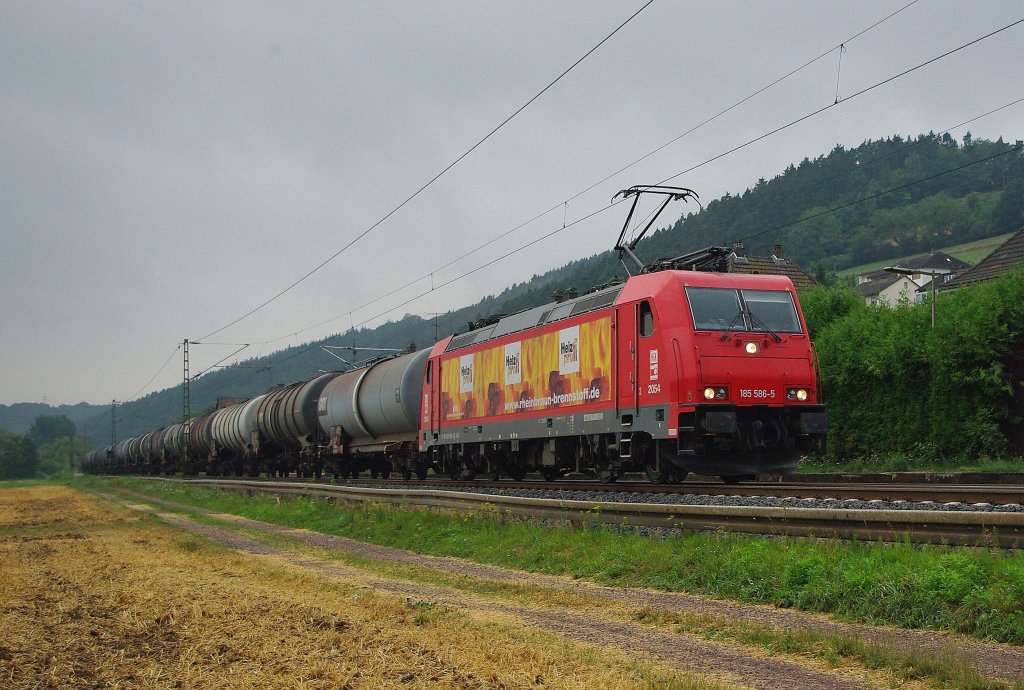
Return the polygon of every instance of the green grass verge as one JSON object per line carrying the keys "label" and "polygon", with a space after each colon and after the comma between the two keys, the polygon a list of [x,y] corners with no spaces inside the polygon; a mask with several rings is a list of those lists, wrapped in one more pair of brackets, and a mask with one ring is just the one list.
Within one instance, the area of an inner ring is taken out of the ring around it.
{"label": "green grass verge", "polygon": [[115,479],[119,485],[167,499],[265,521],[436,555],[451,555],[480,562],[550,574],[567,575],[614,586],[636,586],[707,594],[712,596],[834,614],[842,619],[912,628],[945,630],[1024,645],[1024,556],[1016,552],[905,544],[860,543],[802,538],[761,539],[727,534],[690,534],[659,539],[596,524],[579,530],[515,520],[497,512],[483,516],[457,515],[371,503],[345,507],[323,501],[253,497],[184,485]]}

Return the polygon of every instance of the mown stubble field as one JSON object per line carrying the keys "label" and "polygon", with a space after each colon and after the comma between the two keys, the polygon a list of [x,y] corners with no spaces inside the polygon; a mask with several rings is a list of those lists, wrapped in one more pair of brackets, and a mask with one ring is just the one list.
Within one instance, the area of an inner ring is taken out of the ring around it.
{"label": "mown stubble field", "polygon": [[140,514],[63,486],[0,488],[0,686],[11,688],[103,688],[107,687],[194,688],[554,688],[713,687],[718,684],[682,674],[495,618],[491,620],[300,572],[261,556],[234,552]]}

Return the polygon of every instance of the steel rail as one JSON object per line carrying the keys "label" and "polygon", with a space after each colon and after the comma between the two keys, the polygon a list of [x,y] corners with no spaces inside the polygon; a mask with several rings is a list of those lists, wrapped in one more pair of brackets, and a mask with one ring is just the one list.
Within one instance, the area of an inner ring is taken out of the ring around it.
{"label": "steel rail", "polygon": [[905,510],[867,510],[859,509],[741,506],[698,506],[529,498],[444,490],[395,488],[387,489],[310,483],[233,480],[193,479],[186,483],[255,494],[262,493],[318,497],[347,502],[373,501],[493,514],[505,514],[581,524],[606,524],[704,531],[724,531],[759,534],[893,541],[1015,548],[1024,547],[1024,513]]}
{"label": "steel rail", "polygon": [[[659,485],[644,481],[622,481],[613,483],[573,480],[546,482],[542,481],[478,480],[459,480],[437,479],[418,480],[364,479],[339,480],[342,486],[357,486],[368,484],[381,487],[400,489],[404,487],[430,485],[445,489],[464,488],[470,491],[481,488],[493,489],[640,493],[681,495],[688,494],[724,496],[831,499],[842,500],[887,501],[1012,505],[1024,503],[1024,485],[980,484],[961,485],[945,484],[899,483],[759,482],[753,482],[730,485],[715,481],[688,481],[677,484]],[[256,479],[252,481],[304,481],[297,479]]]}

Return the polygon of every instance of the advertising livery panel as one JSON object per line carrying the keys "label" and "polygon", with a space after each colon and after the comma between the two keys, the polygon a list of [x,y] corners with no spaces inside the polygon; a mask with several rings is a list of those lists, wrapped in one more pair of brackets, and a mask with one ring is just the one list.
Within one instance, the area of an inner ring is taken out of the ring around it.
{"label": "advertising livery panel", "polygon": [[612,353],[610,316],[598,319],[488,348],[467,355],[454,355],[442,360],[441,404],[441,420],[473,419],[611,401],[611,371]]}

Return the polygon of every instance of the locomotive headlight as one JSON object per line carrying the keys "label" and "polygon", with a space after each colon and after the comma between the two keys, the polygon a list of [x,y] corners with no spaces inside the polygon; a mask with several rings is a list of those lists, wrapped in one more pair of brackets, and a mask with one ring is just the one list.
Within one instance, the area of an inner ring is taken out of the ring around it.
{"label": "locomotive headlight", "polygon": [[715,398],[715,389],[710,387],[704,388],[704,396],[707,400],[711,400]]}
{"label": "locomotive headlight", "polygon": [[806,401],[808,398],[808,391],[804,389],[798,389],[796,392],[796,396],[798,401]]}
{"label": "locomotive headlight", "polygon": [[722,400],[727,399],[727,388],[721,387],[716,390],[715,395],[717,399]]}
{"label": "locomotive headlight", "polygon": [[748,354],[757,354],[759,350],[758,343],[750,341],[745,344],[745,349]]}
{"label": "locomotive headlight", "polygon": [[797,400],[803,402],[807,400],[809,396],[808,390],[804,389],[787,389],[787,399],[792,400]]}

